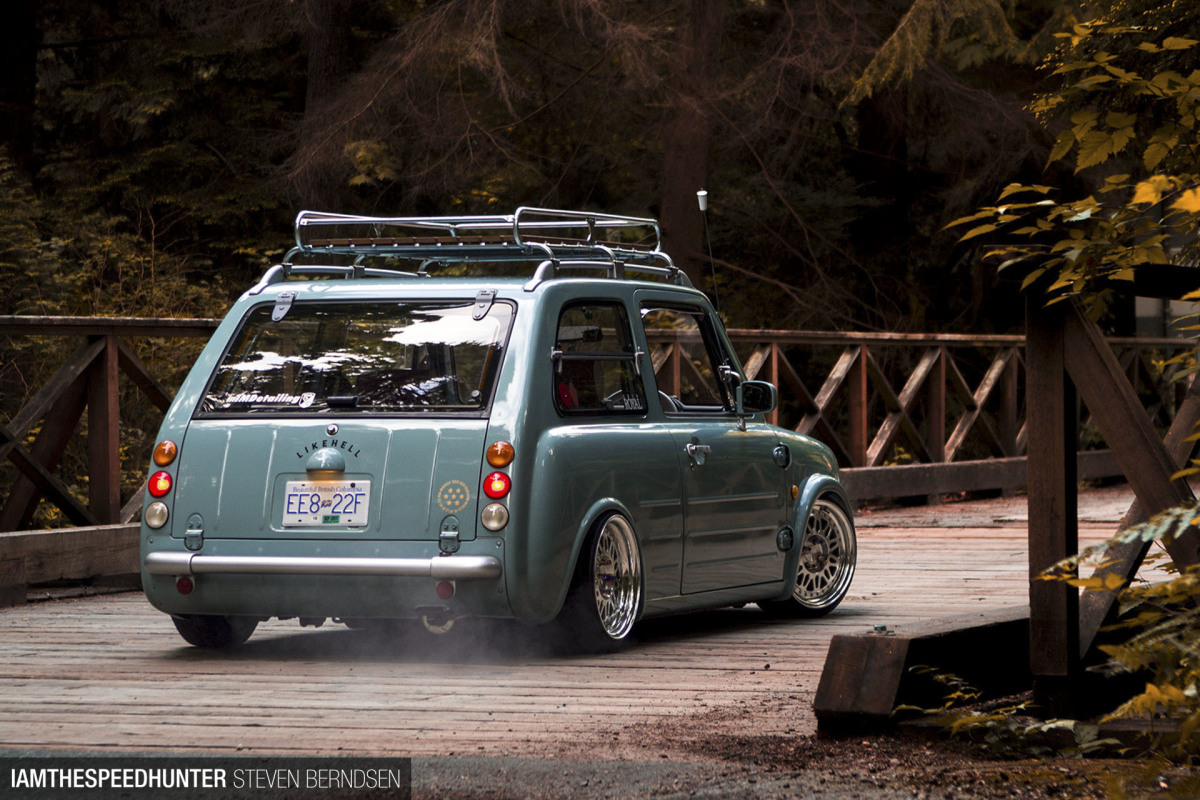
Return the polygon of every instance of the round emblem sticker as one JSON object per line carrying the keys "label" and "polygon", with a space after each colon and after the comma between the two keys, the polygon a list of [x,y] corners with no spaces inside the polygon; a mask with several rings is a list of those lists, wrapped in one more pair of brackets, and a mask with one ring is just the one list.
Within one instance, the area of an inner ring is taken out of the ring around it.
{"label": "round emblem sticker", "polygon": [[470,498],[470,493],[466,484],[459,480],[450,480],[441,486],[437,495],[437,501],[440,508],[447,513],[457,513],[466,508]]}

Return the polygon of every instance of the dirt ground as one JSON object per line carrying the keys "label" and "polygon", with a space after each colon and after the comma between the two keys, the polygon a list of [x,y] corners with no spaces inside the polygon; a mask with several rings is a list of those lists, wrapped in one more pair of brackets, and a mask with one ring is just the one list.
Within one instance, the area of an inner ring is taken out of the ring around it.
{"label": "dirt ground", "polygon": [[[1005,800],[1015,798],[1034,800],[1121,800],[1125,798],[1188,799],[1200,798],[1200,771],[1172,766],[1156,759],[990,758],[966,744],[910,733],[839,738],[736,735],[665,729],[641,732],[649,749],[662,751],[658,760],[602,760],[494,758],[435,758],[414,760],[414,798],[506,799],[511,798],[762,798],[818,798],[833,800]],[[682,743],[688,751],[683,761],[675,757]]]}
{"label": "dirt ground", "polygon": [[[951,740],[936,730],[904,731],[881,735],[837,737],[756,734],[753,712],[716,711],[630,728],[610,750],[597,750],[586,760],[566,745],[536,758],[435,758],[414,760],[414,798],[506,799],[511,798],[721,798],[855,800],[1127,800],[1197,800],[1200,796],[1200,769],[1176,766],[1152,757],[1103,758],[1023,757],[988,754],[969,742]],[[1023,496],[956,505],[951,515],[944,506],[861,510],[856,520],[859,527],[1003,526],[1022,521],[1026,510]],[[1133,498],[1127,486],[1093,489],[1080,508],[1080,520],[1110,523],[1119,520]]]}

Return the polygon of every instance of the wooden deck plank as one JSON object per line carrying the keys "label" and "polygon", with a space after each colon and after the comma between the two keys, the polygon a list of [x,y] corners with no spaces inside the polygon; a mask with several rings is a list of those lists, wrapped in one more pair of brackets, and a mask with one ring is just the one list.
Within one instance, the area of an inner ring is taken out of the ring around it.
{"label": "wooden deck plank", "polygon": [[[315,631],[277,620],[265,623],[241,651],[208,653],[184,645],[168,619],[135,593],[0,609],[0,747],[168,752],[241,751],[269,753],[455,754],[647,757],[629,731],[688,720],[751,715],[759,733],[813,733],[817,724],[811,706],[830,640],[834,634],[925,622],[954,613],[1007,607],[1027,600],[1025,519],[957,527],[958,510],[947,506],[936,525],[860,528],[859,566],[850,595],[833,615],[814,621],[769,621],[754,606],[647,622],[636,647],[608,656],[558,657],[526,627],[493,623],[461,624],[443,638],[409,633],[387,640],[329,625]],[[1113,524],[1083,523],[1079,534],[1085,542],[1102,540],[1113,531]]]}

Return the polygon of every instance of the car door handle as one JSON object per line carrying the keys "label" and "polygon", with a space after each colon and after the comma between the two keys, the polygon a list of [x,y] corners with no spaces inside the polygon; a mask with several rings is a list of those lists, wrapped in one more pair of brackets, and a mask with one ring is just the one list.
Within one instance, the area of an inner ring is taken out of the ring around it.
{"label": "car door handle", "polygon": [[686,444],[684,449],[690,460],[693,468],[704,465],[707,456],[711,451],[711,447],[707,445],[699,444],[697,440],[694,440]]}

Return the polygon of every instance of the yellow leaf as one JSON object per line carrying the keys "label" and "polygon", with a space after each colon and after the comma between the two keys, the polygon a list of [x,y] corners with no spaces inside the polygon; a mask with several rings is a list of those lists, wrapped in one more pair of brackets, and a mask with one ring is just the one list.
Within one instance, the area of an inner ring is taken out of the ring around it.
{"label": "yellow leaf", "polygon": [[1131,201],[1134,204],[1148,203],[1153,204],[1160,202],[1162,198],[1162,192],[1170,186],[1169,179],[1161,175],[1156,175],[1138,183]]}
{"label": "yellow leaf", "polygon": [[1084,110],[1073,113],[1070,119],[1074,125],[1083,127],[1085,130],[1095,124],[1099,117],[1095,112]]}
{"label": "yellow leaf", "polygon": [[1169,37],[1162,42],[1162,48],[1166,50],[1180,50],[1189,48],[1197,44],[1199,41],[1180,37]]}
{"label": "yellow leaf", "polygon": [[1047,159],[1047,163],[1051,163],[1060,160],[1065,157],[1075,143],[1076,139],[1074,133],[1070,130],[1064,130],[1058,137]]}
{"label": "yellow leaf", "polygon": [[1076,171],[1100,164],[1107,160],[1114,151],[1113,137],[1101,131],[1093,130],[1083,137],[1080,143],[1077,161]]}
{"label": "yellow leaf", "polygon": [[1098,590],[1104,588],[1101,578],[1095,577],[1089,578],[1078,578],[1065,581],[1068,585],[1079,588]]}
{"label": "yellow leaf", "polygon": [[946,229],[980,219],[992,216],[994,212],[992,209],[985,209],[974,214],[956,219],[946,225],[944,229]]}
{"label": "yellow leaf", "polygon": [[980,235],[994,231],[998,226],[994,224],[986,224],[973,228],[960,238],[959,242],[965,241]]}
{"label": "yellow leaf", "polygon": [[1112,135],[1111,152],[1114,155],[1123,150],[1134,137],[1135,133],[1132,125],[1114,130]]}
{"label": "yellow leaf", "polygon": [[1143,158],[1144,163],[1147,169],[1152,169],[1156,168],[1171,150],[1171,146],[1163,142],[1150,143],[1145,152]]}
{"label": "yellow leaf", "polygon": [[1002,200],[1011,195],[1027,188],[1025,185],[1017,183],[1009,183],[1002,191],[998,199]]}
{"label": "yellow leaf", "polygon": [[1186,191],[1171,205],[1171,210],[1178,210],[1190,213],[1196,213],[1200,212],[1200,189],[1193,188]]}
{"label": "yellow leaf", "polygon": [[1044,274],[1045,269],[1037,269],[1032,271],[1026,276],[1022,282],[1021,289],[1024,290]]}

